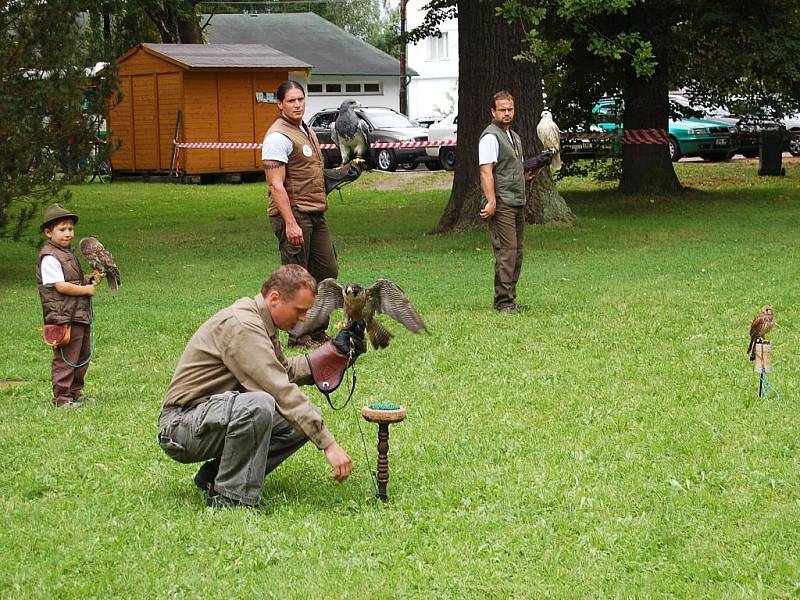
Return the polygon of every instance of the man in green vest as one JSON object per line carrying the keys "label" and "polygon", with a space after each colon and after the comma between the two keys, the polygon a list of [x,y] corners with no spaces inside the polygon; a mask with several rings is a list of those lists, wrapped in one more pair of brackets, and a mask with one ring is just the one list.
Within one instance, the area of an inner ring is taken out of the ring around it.
{"label": "man in green vest", "polygon": [[523,154],[520,136],[511,129],[514,113],[514,98],[508,91],[499,91],[493,96],[492,123],[482,132],[479,145],[480,182],[483,195],[483,206],[479,214],[489,225],[495,258],[494,308],[500,312],[515,314],[527,307],[516,304],[516,284],[520,275],[523,255],[526,194],[525,181],[534,175],[525,173],[523,166]]}

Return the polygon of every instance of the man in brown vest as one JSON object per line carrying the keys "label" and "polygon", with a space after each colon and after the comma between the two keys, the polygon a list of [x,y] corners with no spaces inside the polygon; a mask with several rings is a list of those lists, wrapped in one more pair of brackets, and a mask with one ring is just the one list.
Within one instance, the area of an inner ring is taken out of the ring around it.
{"label": "man in brown vest", "polygon": [[[278,240],[282,264],[296,264],[305,267],[317,281],[338,276],[337,256],[325,217],[327,206],[326,173],[323,167],[323,159],[316,133],[302,121],[305,110],[305,93],[303,87],[295,81],[285,81],[279,87],[277,93],[277,105],[281,113],[266,133],[262,150],[262,158],[269,189],[269,217],[272,228]],[[327,320],[319,329],[300,339],[289,338],[289,346],[314,347],[327,339]],[[362,169],[351,164],[349,170],[355,171],[354,180]]]}
{"label": "man in brown vest", "polygon": [[488,221],[495,258],[494,309],[504,313],[517,313],[527,308],[516,303],[516,286],[521,271],[524,242],[524,212],[526,201],[525,181],[533,178],[533,174],[524,172],[521,138],[510,128],[514,115],[514,98],[508,91],[500,91],[493,96],[492,123],[482,132],[479,145],[480,180],[484,202],[480,217]]}

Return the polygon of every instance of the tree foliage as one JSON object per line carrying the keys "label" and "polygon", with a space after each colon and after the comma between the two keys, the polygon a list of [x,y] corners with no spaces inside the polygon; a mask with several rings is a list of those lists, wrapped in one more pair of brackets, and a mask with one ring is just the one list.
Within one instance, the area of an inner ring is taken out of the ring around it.
{"label": "tree foliage", "polygon": [[[518,55],[520,61],[535,61],[541,66],[549,108],[553,110],[562,129],[587,127],[591,120],[591,107],[603,95],[618,95],[625,100],[624,128],[667,128],[670,111],[667,94],[670,89],[685,88],[689,96],[705,106],[729,104],[736,98],[752,106],[769,106],[774,117],[800,107],[800,64],[795,58],[800,50],[800,4],[795,0],[733,0],[725,3],[714,0],[502,0],[496,3],[496,13],[512,26],[522,25],[525,47]],[[621,189],[634,192],[649,191],[675,192],[680,186],[664,146],[638,147],[624,146]],[[409,37],[430,35],[442,19],[455,15],[455,0],[432,0],[425,23]]]}
{"label": "tree foliage", "polygon": [[83,4],[77,0],[0,0],[0,111],[0,136],[3,140],[3,150],[0,154],[0,236],[18,239],[24,234],[31,219],[41,215],[42,205],[57,200],[66,201],[69,197],[62,191],[65,180],[61,172],[78,179],[91,165],[86,159],[100,127],[106,101],[113,83],[113,70],[109,70],[104,79],[92,79],[86,69],[105,57],[94,53],[93,45],[82,23]]}

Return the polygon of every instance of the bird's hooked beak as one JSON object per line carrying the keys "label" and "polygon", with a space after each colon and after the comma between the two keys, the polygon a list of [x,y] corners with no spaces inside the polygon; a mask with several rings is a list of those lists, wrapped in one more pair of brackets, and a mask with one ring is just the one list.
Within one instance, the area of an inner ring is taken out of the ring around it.
{"label": "bird's hooked beak", "polygon": [[359,296],[364,293],[364,289],[360,285],[354,284],[348,284],[345,289],[345,295],[349,298],[354,298]]}

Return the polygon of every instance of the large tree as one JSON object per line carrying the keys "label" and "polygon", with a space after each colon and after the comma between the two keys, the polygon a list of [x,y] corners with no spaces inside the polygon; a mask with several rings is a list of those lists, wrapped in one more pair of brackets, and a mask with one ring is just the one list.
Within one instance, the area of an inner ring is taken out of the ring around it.
{"label": "large tree", "polygon": [[85,27],[81,26],[84,3],[77,0],[51,0],[47,2],[32,0],[0,0],[0,137],[4,141],[0,158],[0,236],[17,239],[26,232],[27,224],[41,213],[42,205],[57,200],[66,201],[69,197],[62,191],[66,179],[60,173],[79,179],[85,170],[91,168],[91,162],[86,160],[101,123],[103,110],[113,79],[113,70],[103,79],[93,79],[85,69],[105,57],[92,53]]}
{"label": "large tree", "polygon": [[[530,1],[502,0],[504,14],[522,19],[528,30],[528,56],[542,61],[549,103],[565,125],[585,126],[591,105],[602,93],[620,95],[624,102],[624,129],[667,129],[670,110],[667,94],[670,89],[688,88],[690,95],[707,105],[729,103],[732,97],[745,97],[754,105],[770,104],[782,112],[800,103],[800,66],[792,59],[800,49],[799,3],[795,0],[731,0],[724,3],[712,0],[541,0],[532,7]],[[675,192],[681,187],[669,160],[666,145],[623,145],[623,165],[620,189],[626,192]]]}
{"label": "large tree", "polygon": [[[459,45],[459,87],[458,104],[459,126],[454,179],[450,199],[437,226],[439,232],[475,228],[482,223],[479,215],[481,200],[477,151],[480,134],[491,119],[492,95],[499,90],[509,90],[515,98],[516,117],[513,128],[521,134],[525,154],[529,156],[541,149],[536,134],[536,128],[543,105],[540,70],[536,61],[519,61],[514,58],[524,50],[524,33],[519,21],[510,24],[496,15],[496,3],[479,0],[458,0],[456,7],[448,7],[446,2],[439,2],[438,14],[431,13],[430,18],[412,34],[411,39],[421,39],[436,32],[436,27],[443,18],[458,15]],[[545,173],[529,187],[528,222],[573,222],[574,215],[557,191],[551,178]]]}

